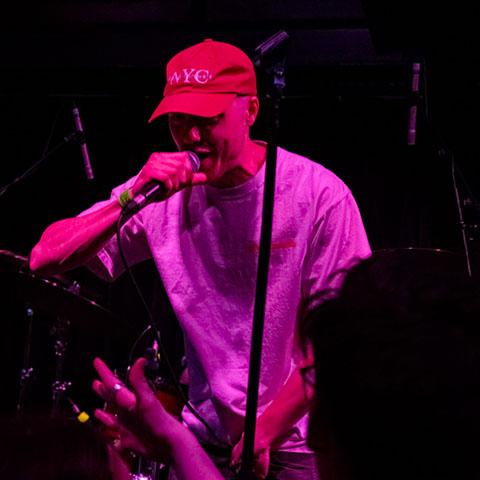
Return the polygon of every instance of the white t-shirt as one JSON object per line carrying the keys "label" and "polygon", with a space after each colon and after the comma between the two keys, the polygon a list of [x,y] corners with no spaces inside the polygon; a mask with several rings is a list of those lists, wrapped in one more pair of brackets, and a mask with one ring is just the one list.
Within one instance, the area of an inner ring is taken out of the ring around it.
{"label": "white t-shirt", "polygon": [[[153,257],[183,332],[190,379],[189,393],[191,404],[208,423],[222,441],[231,445],[236,443],[244,429],[251,337],[262,212],[265,164],[255,177],[236,187],[219,189],[209,185],[186,188],[165,201],[148,205],[125,224],[122,230],[122,246],[130,265]],[[259,414],[269,405],[301,360],[301,353],[296,341],[296,314],[300,300],[339,281],[328,278],[338,270],[350,266],[353,259],[368,257],[371,252],[358,209],[351,192],[340,179],[322,166],[302,157],[279,148],[278,153],[272,239],[266,305],[258,405]],[[124,271],[114,237],[87,266],[102,278],[113,280]],[[309,451],[305,444],[307,422],[305,416],[293,426],[280,450]],[[183,420],[202,442],[216,444],[207,430],[189,410],[184,409]],[[111,198],[116,198],[133,183],[134,178],[113,190]],[[99,208],[106,202],[100,202],[87,211]]]}

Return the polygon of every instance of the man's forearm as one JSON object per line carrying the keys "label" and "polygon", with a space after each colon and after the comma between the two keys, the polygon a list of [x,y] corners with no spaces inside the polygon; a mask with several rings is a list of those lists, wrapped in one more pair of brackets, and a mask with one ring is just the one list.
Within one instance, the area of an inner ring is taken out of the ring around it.
{"label": "man's forearm", "polygon": [[202,448],[193,434],[185,429],[181,436],[180,434],[177,440],[172,442],[171,457],[172,455],[172,466],[175,472],[175,475],[178,480],[188,480],[192,479],[201,480],[224,480],[222,476],[213,462]]}
{"label": "man's forearm", "polygon": [[57,274],[78,267],[93,257],[107,240],[114,234],[117,220],[121,211],[121,206],[113,200],[111,203],[100,209],[82,217],[74,217],[59,221],[51,225],[46,229],[37,245],[33,248],[30,258],[30,268],[34,271],[44,274]]}
{"label": "man's forearm", "polygon": [[259,416],[257,420],[255,440],[255,450],[262,450],[270,447],[274,449],[281,444],[286,434],[295,423],[307,413],[310,404],[304,394],[303,381],[298,368],[290,377],[274,400],[264,412]]}
{"label": "man's forearm", "polygon": [[[287,381],[275,399],[263,413],[257,418],[255,436],[254,452],[255,474],[261,478],[265,478],[269,470],[270,454],[270,450],[274,450],[281,445],[292,426],[307,413],[309,406],[309,401],[305,396],[303,386],[303,381],[298,368]],[[230,465],[232,469],[237,469],[240,467],[243,449],[243,436],[233,449]]]}

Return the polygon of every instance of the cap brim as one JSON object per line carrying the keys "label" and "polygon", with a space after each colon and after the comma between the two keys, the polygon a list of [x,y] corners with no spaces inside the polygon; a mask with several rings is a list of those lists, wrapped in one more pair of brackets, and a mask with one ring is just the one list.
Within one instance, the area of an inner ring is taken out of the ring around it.
{"label": "cap brim", "polygon": [[151,122],[161,115],[168,113],[181,113],[204,117],[213,117],[221,114],[230,106],[237,94],[203,93],[180,93],[165,97],[156,109],[149,120]]}

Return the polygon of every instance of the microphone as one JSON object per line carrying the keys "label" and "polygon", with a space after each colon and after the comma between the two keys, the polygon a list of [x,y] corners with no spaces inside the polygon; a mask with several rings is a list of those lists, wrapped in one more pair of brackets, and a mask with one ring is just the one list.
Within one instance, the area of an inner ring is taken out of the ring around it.
{"label": "microphone", "polygon": [[[132,200],[123,207],[122,212],[122,216],[129,216],[136,213],[154,200],[165,191],[165,187],[162,183],[157,181],[158,182],[150,182],[143,187]],[[191,151],[187,151],[191,164],[192,172],[198,172],[200,167],[200,160],[197,154]]]}
{"label": "microphone", "polygon": [[80,145],[86,173],[87,179],[91,180],[94,179],[93,171],[91,166],[84,133],[80,117],[78,108],[76,106],[75,102],[73,102],[73,107],[72,111],[74,118],[76,129],[76,137]]}
{"label": "microphone", "polygon": [[417,111],[419,86],[420,62],[414,62],[412,66],[413,73],[412,76],[412,82],[411,91],[413,99],[413,103],[410,108],[409,122],[407,142],[408,146],[412,146],[416,144],[416,131]]}

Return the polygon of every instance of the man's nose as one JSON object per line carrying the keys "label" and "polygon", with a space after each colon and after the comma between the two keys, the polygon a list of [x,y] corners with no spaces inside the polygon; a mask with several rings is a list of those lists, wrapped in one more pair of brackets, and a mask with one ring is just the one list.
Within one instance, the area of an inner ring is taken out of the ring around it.
{"label": "man's nose", "polygon": [[198,142],[202,139],[201,138],[200,130],[198,126],[194,124],[190,124],[192,125],[187,126],[184,131],[184,141],[187,143],[193,143]]}

